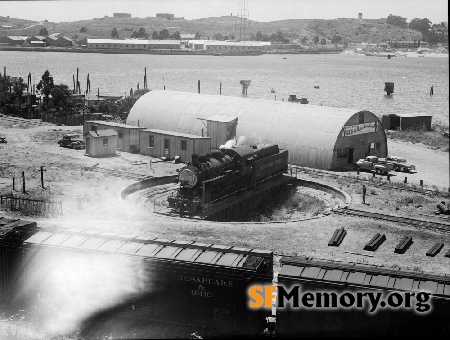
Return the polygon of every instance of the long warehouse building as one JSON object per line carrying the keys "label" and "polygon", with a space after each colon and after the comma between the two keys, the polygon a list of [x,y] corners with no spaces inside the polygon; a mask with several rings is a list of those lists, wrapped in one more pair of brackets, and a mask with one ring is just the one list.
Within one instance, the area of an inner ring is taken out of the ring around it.
{"label": "long warehouse building", "polygon": [[154,90],[142,96],[134,105],[127,119],[127,124],[154,129],[209,136],[205,122],[210,116],[237,117],[237,129],[236,134],[239,139],[245,139],[244,144],[263,143],[278,144],[280,148],[289,150],[289,163],[303,166],[324,169],[337,169],[351,166],[359,159],[368,155],[387,156],[387,139],[380,120],[371,112],[364,110],[308,105],[303,105],[296,103],[214,95]]}

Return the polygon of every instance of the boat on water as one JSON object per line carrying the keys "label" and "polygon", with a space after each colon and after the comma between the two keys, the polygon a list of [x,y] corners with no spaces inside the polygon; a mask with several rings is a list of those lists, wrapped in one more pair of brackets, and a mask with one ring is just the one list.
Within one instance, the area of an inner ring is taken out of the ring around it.
{"label": "boat on water", "polygon": [[368,56],[372,56],[388,58],[389,56],[391,57],[395,57],[395,54],[391,53],[386,53],[370,52],[366,52],[365,55]]}

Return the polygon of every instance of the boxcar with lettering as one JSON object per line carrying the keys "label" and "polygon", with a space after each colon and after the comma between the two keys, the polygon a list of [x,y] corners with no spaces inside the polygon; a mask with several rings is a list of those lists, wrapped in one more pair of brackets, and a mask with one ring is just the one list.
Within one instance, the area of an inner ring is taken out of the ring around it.
{"label": "boxcar with lettering", "polygon": [[36,222],[10,218],[0,217],[0,307],[8,307],[11,301],[11,291],[14,287],[13,285],[14,279],[18,273],[18,269],[15,264],[18,262],[21,251],[21,245],[24,238],[35,232],[37,226]]}
{"label": "boxcar with lettering", "polygon": [[[417,312],[416,308],[426,309],[417,305],[415,300],[411,300],[411,308],[391,308],[387,303],[384,307],[379,305],[377,310],[371,313],[365,309],[350,308],[351,297],[346,297],[343,305],[338,303],[339,308],[324,309],[327,300],[321,300],[320,308],[314,301],[315,308],[295,307],[289,307],[277,308],[277,335],[284,337],[313,336],[373,336],[398,335],[402,336],[435,335],[450,335],[450,277],[405,270],[393,270],[378,266],[313,259],[304,257],[294,258],[282,257],[281,262],[282,267],[278,276],[278,284],[285,287],[300,286],[300,295],[311,292],[316,300],[317,293],[335,293],[339,296],[345,293],[370,292],[375,293],[380,292],[386,294],[382,301],[389,301],[388,296],[393,293],[415,293],[426,292],[431,293],[431,297],[427,304],[431,305],[431,310],[426,313]],[[398,305],[398,294],[394,294],[392,300],[393,305]],[[331,298],[327,306],[332,307]],[[309,305],[312,300],[306,301]]]}
{"label": "boxcar with lettering", "polygon": [[[81,335],[94,338],[110,335],[114,338],[149,337],[188,337],[193,330],[202,336],[256,336],[263,330],[266,311],[252,311],[247,308],[247,289],[250,284],[273,281],[273,253],[262,250],[142,237],[134,235],[129,236],[71,230],[61,231],[51,231],[40,228],[35,234],[23,241],[22,276],[15,282],[14,305],[24,310],[46,309],[48,315],[41,314],[37,316],[41,325],[51,320],[53,326],[62,315],[73,324],[80,324]],[[154,334],[156,328],[165,334]],[[52,312],[52,306],[59,307]]]}

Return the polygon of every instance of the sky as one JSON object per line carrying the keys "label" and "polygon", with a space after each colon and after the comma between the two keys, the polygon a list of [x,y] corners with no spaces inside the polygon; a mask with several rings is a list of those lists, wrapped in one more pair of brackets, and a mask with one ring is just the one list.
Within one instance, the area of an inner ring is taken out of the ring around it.
{"label": "sky", "polygon": [[[68,0],[44,1],[6,1],[0,0],[0,16],[8,16],[16,18],[38,21],[48,20],[54,22],[73,21],[112,16],[116,12],[130,13],[134,17],[155,17],[156,13],[173,13],[177,17],[183,17],[188,20],[211,17],[215,17],[238,14],[242,0],[119,0],[76,1]],[[252,20],[263,22],[290,19],[321,19],[356,18],[361,11],[363,18],[370,19],[386,18],[390,14],[406,17],[408,22],[414,18],[427,18],[433,23],[448,22],[448,0],[247,0],[246,16]]]}

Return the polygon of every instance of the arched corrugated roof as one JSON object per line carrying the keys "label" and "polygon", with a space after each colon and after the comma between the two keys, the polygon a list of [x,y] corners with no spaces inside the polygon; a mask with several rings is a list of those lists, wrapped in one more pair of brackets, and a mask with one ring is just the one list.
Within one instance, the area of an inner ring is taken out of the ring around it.
{"label": "arched corrugated roof", "polygon": [[349,119],[361,110],[353,109],[328,107],[258,99],[168,91],[150,91],[139,99],[132,108],[127,120],[127,124],[142,126],[199,135],[205,126],[199,118],[203,119],[215,115],[238,116],[237,135],[246,137],[251,142],[257,142],[274,143],[290,151],[290,162],[323,168],[329,168],[336,140],[342,128]]}

